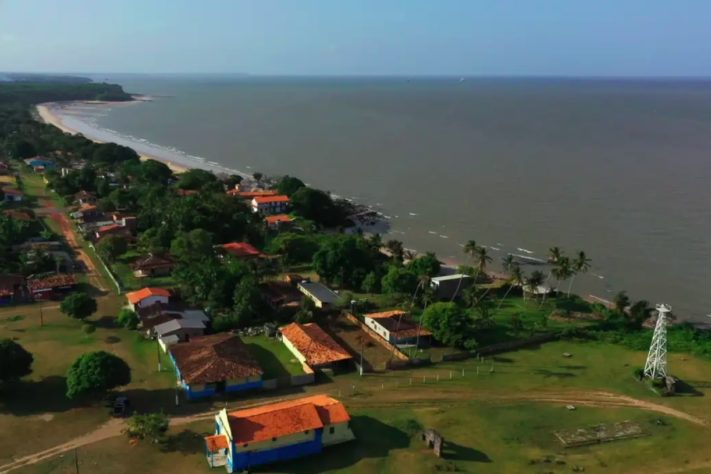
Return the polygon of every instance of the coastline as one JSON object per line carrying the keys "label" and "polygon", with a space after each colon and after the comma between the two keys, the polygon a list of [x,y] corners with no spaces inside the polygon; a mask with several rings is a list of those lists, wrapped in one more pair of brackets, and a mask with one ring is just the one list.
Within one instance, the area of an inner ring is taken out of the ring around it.
{"label": "coastline", "polygon": [[[52,125],[66,133],[73,135],[82,134],[88,139],[96,143],[106,143],[94,137],[84,135],[81,131],[75,129],[67,125],[60,115],[56,113],[56,109],[63,106],[63,102],[47,102],[36,105],[35,109],[42,122],[49,125]],[[191,167],[177,163],[166,158],[150,154],[138,152],[142,161],[151,160],[159,161],[165,164],[175,173],[182,173],[190,169]],[[102,105],[100,104],[113,105],[118,103],[116,102],[88,101],[75,101],[70,103],[75,103],[95,105]],[[130,102],[143,102],[147,99],[135,99]]]}

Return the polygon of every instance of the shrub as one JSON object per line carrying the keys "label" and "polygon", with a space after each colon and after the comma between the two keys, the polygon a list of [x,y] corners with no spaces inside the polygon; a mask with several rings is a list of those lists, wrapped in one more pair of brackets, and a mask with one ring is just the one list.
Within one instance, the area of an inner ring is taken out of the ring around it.
{"label": "shrub", "polygon": [[95,332],[96,331],[96,327],[94,325],[90,324],[84,324],[82,327],[82,331],[87,334],[91,334]]}

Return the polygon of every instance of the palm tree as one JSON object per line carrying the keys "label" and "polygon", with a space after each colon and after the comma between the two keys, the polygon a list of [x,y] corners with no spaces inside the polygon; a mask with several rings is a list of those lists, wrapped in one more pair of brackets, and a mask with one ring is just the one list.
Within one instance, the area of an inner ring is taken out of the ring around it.
{"label": "palm tree", "polygon": [[[545,280],[545,276],[541,271],[535,270],[537,271],[532,272],[530,276],[526,280],[526,287],[528,287],[535,296],[536,294],[536,290]],[[524,290],[525,293],[525,287]]]}
{"label": "palm tree", "polygon": [[622,290],[615,295],[613,299],[613,303],[616,311],[624,316],[626,308],[630,305],[630,299],[627,294],[626,291]]}
{"label": "palm tree", "polygon": [[479,273],[485,273],[487,263],[492,262],[492,258],[489,256],[485,247],[478,247],[475,256],[476,263],[477,269],[477,277]]}
{"label": "palm tree", "polygon": [[464,249],[464,253],[469,256],[473,258],[474,258],[479,247],[478,246],[475,240],[470,240],[465,244]]}
{"label": "palm tree", "polygon": [[571,264],[573,272],[571,280],[569,284],[567,295],[569,298],[575,278],[578,273],[586,273],[590,268],[590,264],[591,260],[586,255],[584,251],[579,251],[576,259]]}
{"label": "palm tree", "polygon": [[398,261],[402,261],[404,257],[404,247],[402,242],[394,239],[387,241],[385,245],[390,252],[393,258]]}
{"label": "palm tree", "polygon": [[641,326],[644,321],[649,318],[653,310],[653,309],[646,300],[641,300],[634,303],[629,309],[629,318],[632,324],[637,327]]}
{"label": "palm tree", "polygon": [[[514,262],[510,269],[509,287],[500,301],[497,307],[497,311],[500,309],[504,301],[512,290],[514,286],[524,286],[525,278],[519,264]],[[524,299],[525,297],[525,291],[524,293]]]}
{"label": "palm tree", "polygon": [[510,273],[516,263],[516,262],[512,254],[508,253],[505,257],[502,258],[502,265],[505,271],[509,273]]}
{"label": "palm tree", "polygon": [[551,270],[551,274],[555,277],[558,282],[562,282],[566,280],[571,277],[573,273],[573,269],[570,261],[568,257],[562,256],[557,260],[555,265]]}
{"label": "palm tree", "polygon": [[554,246],[550,248],[549,249],[549,255],[547,261],[551,264],[555,264],[560,260],[563,255],[563,254],[559,247],[555,246]]}

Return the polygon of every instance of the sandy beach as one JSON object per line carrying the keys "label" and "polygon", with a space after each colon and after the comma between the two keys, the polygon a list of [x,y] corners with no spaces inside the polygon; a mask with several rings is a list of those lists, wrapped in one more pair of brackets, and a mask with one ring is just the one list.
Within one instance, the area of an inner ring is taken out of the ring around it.
{"label": "sandy beach", "polygon": [[[52,125],[69,134],[75,135],[81,133],[73,128],[69,127],[55,111],[55,110],[63,105],[57,102],[41,103],[35,107],[40,118],[44,123]],[[151,159],[165,163],[174,173],[180,173],[189,169],[189,167],[179,164],[164,158],[153,155],[139,153],[141,160],[147,160]],[[84,103],[93,105],[102,104],[112,104],[107,102],[91,101],[81,101]],[[98,143],[103,143],[103,141],[89,136],[83,135],[88,139]]]}

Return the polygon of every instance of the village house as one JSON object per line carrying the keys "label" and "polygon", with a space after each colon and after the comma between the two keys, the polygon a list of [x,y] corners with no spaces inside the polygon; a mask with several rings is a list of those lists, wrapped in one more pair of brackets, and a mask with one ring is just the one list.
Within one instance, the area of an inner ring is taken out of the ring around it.
{"label": "village house", "polygon": [[293,222],[293,218],[287,214],[278,214],[274,215],[269,215],[265,216],[264,221],[268,229],[276,231],[280,230],[284,230],[290,227]]}
{"label": "village house", "polygon": [[28,166],[32,168],[34,172],[40,173],[45,171],[47,169],[51,169],[55,167],[54,162],[46,158],[39,156],[34,157],[23,160]]}
{"label": "village house", "polygon": [[75,204],[80,206],[87,205],[94,205],[97,203],[97,199],[94,193],[82,190],[74,194],[73,198]]}
{"label": "village house", "polygon": [[451,298],[462,294],[464,290],[468,288],[472,285],[474,280],[471,276],[464,274],[451,274],[453,275],[438,276],[430,279],[430,287],[434,290],[436,298],[441,299],[451,299]]}
{"label": "village house", "polygon": [[133,269],[134,275],[138,278],[167,276],[171,274],[175,266],[175,261],[168,255],[157,255],[151,254],[132,263],[131,268]]}
{"label": "village house", "polygon": [[304,363],[313,369],[344,369],[350,366],[353,357],[319,326],[315,323],[302,324],[295,322],[280,328],[278,335],[289,350],[300,362]]}
{"label": "village house", "polygon": [[0,305],[5,305],[14,303],[22,299],[25,292],[25,278],[20,274],[2,274],[0,277]]}
{"label": "village house", "polygon": [[196,319],[181,319],[174,319],[155,325],[152,330],[164,351],[170,346],[177,343],[188,341],[192,338],[198,336],[203,336],[207,327],[203,321]]}
{"label": "village house", "polygon": [[236,392],[253,389],[258,389],[262,387],[262,370],[247,347],[237,335],[229,333],[221,333],[207,336],[196,337],[187,342],[178,343],[170,347],[169,355],[175,366],[179,384],[186,393],[186,397],[190,400],[212,396],[219,393],[228,392]]}
{"label": "village house", "polygon": [[77,284],[77,280],[73,274],[52,274],[47,276],[27,278],[27,287],[33,299],[38,300],[43,300],[61,298],[74,289]]}
{"label": "village house", "polygon": [[326,286],[318,282],[302,281],[297,284],[298,290],[314,302],[315,306],[320,309],[329,309],[337,303],[339,298],[337,293]]}
{"label": "village house", "polygon": [[167,303],[157,302],[150,305],[137,308],[136,312],[139,318],[139,328],[143,330],[146,337],[151,338],[157,336],[153,329],[156,326],[169,321],[179,319],[200,321],[206,326],[210,319],[206,313],[201,309],[191,308],[180,302],[171,302]]}
{"label": "village house", "polygon": [[98,243],[104,238],[110,235],[117,236],[128,240],[132,239],[132,235],[131,231],[127,228],[121,225],[117,224],[109,224],[98,227],[94,231],[94,242]]}
{"label": "village house", "polygon": [[81,223],[85,223],[92,222],[99,219],[103,218],[103,213],[93,204],[85,203],[80,205],[79,209],[71,213],[70,212],[70,217],[75,220],[79,221]]}
{"label": "village house", "polygon": [[248,190],[243,190],[239,185],[233,189],[228,190],[227,194],[231,196],[251,201],[253,199],[257,197],[265,197],[274,196],[279,194],[277,190],[254,189]]}
{"label": "village house", "polygon": [[260,284],[259,288],[262,295],[267,304],[274,310],[289,308],[298,309],[303,298],[302,293],[298,291],[294,285],[284,281],[267,281]]}
{"label": "village house", "polygon": [[263,253],[247,242],[232,242],[216,246],[217,250],[223,255],[228,254],[240,259],[248,260],[253,259],[259,259],[265,257]]}
{"label": "village house", "polygon": [[274,195],[272,196],[259,196],[252,199],[251,203],[252,211],[264,215],[285,213],[288,210],[290,202],[289,197],[285,195]]}
{"label": "village house", "polygon": [[169,290],[163,288],[147,287],[140,290],[127,293],[126,295],[128,302],[128,307],[132,310],[137,312],[138,309],[145,308],[158,303],[168,304],[171,297],[171,294]]}
{"label": "village house", "polygon": [[344,405],[336,399],[326,395],[315,395],[229,412],[225,408],[215,416],[215,434],[205,438],[208,464],[212,467],[225,466],[228,473],[245,471],[257,466],[284,461],[321,453],[323,448],[355,439],[350,426],[350,417]]}
{"label": "village house", "polygon": [[428,347],[431,343],[431,332],[421,327],[417,324],[409,319],[405,311],[397,310],[393,310],[384,312],[364,314],[364,323],[381,337],[390,343],[397,346],[407,346],[416,345],[419,347]]}
{"label": "village house", "polygon": [[24,193],[16,188],[8,187],[2,188],[3,198],[3,202],[21,202],[24,198]]}

